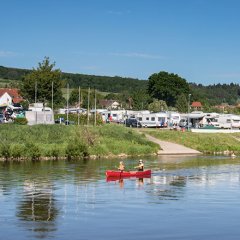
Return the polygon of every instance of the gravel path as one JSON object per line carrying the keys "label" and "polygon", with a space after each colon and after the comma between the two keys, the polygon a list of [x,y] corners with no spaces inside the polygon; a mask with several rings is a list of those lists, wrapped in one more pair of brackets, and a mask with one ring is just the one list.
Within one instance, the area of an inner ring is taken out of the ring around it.
{"label": "gravel path", "polygon": [[188,148],[182,145],[169,142],[160,140],[156,138],[151,136],[148,134],[144,133],[146,137],[149,141],[151,141],[160,145],[161,150],[158,151],[158,155],[179,155],[177,154],[184,155],[191,155],[200,154],[202,153],[198,151],[190,148]]}

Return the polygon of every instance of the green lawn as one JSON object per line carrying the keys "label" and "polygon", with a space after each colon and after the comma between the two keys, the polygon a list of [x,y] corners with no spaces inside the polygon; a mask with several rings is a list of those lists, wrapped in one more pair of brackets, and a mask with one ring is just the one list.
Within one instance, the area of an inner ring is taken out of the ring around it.
{"label": "green lawn", "polygon": [[169,130],[155,129],[144,129],[147,133],[159,139],[168,141],[184,145],[184,146],[192,148],[202,152],[212,154],[217,153],[221,153],[225,151],[232,151],[240,153],[240,133],[229,134],[227,133],[199,133],[185,132]]}
{"label": "green lawn", "polygon": [[81,157],[93,155],[97,157],[116,156],[120,154],[133,155],[146,155],[156,153],[158,149],[158,145],[148,141],[145,137],[129,128],[120,125],[110,124],[95,127],[91,126],[88,127],[71,125],[67,126],[63,125],[37,125],[33,126],[9,124],[0,124],[1,139],[0,146],[0,155],[2,158],[9,159],[13,158],[17,159],[22,158],[37,159],[43,157],[53,157],[57,158],[62,157]]}
{"label": "green lawn", "polygon": [[14,80],[4,79],[0,78],[0,88],[6,88],[7,87],[8,88],[12,86],[16,86],[19,82],[20,81]]}

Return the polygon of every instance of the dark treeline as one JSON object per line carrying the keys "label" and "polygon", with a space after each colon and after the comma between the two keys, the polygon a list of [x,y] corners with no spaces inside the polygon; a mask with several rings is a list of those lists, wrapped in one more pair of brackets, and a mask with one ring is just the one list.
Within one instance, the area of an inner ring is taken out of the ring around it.
{"label": "dark treeline", "polygon": [[29,73],[30,73],[31,70],[24,69],[12,68],[0,66],[0,78],[4,79],[15,80],[22,80],[23,76],[24,76]]}
{"label": "dark treeline", "polygon": [[[148,81],[144,80],[140,80],[132,78],[124,78],[117,76],[113,77],[105,76],[100,76],[81,74],[66,73],[62,73],[62,79],[66,86],[66,83],[69,83],[70,88],[77,88],[81,85],[81,88],[95,88],[100,91],[106,92],[117,93],[121,93],[126,92],[131,93],[141,91],[147,91],[148,85]],[[191,101],[201,101],[205,105],[214,106],[223,103],[227,103],[233,105],[237,103],[240,99],[240,88],[239,84],[217,84],[205,86],[201,84],[189,83],[190,91],[192,95]],[[6,67],[0,66],[0,79],[18,80],[22,80],[25,75],[29,74],[33,70]]]}
{"label": "dark treeline", "polygon": [[147,87],[147,81],[130,78],[124,78],[117,76],[113,77],[105,76],[101,76],[87,75],[81,74],[63,73],[63,77],[66,82],[70,84],[68,85],[73,88],[77,88],[80,86],[83,88],[89,88],[87,87],[95,88],[100,91],[107,92],[117,93],[125,91],[129,91],[130,92],[142,89],[146,89]]}
{"label": "dark treeline", "polygon": [[[77,88],[80,86],[83,88],[95,88],[100,91],[117,93],[125,91],[131,92],[134,91],[147,88],[147,81],[143,80],[140,80],[132,78],[125,78],[117,76],[113,77],[105,76],[99,76],[80,74],[66,73],[62,72],[62,79],[66,83],[68,83],[70,88]],[[31,72],[31,70],[14,68],[11,68],[0,66],[0,78],[4,79],[15,80],[21,80],[27,74]]]}
{"label": "dark treeline", "polygon": [[212,85],[204,86],[201,84],[190,83],[190,88],[194,98],[194,100],[201,101],[201,102],[209,104],[211,106],[218,105],[222,103],[227,103],[231,105],[235,105],[240,99],[240,85],[232,83],[228,84],[216,84]]}

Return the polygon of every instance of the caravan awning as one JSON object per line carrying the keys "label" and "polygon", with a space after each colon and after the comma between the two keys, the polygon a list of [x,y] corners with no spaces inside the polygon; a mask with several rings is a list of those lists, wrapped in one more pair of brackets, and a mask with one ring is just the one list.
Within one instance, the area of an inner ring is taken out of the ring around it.
{"label": "caravan awning", "polygon": [[206,115],[204,114],[198,114],[190,113],[189,116],[190,119],[201,119]]}
{"label": "caravan awning", "polygon": [[4,108],[8,106],[7,104],[0,104],[0,108]]}

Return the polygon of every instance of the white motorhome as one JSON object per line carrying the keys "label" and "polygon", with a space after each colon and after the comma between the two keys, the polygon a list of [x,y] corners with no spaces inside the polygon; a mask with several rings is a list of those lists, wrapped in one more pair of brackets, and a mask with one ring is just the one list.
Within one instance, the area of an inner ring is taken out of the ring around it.
{"label": "white motorhome", "polygon": [[188,119],[189,121],[189,127],[192,127],[197,128],[201,126],[201,124],[202,126],[204,121],[205,123],[205,116],[206,114],[200,111],[194,111],[188,114],[181,114],[181,119],[178,126],[183,127],[187,126]]}
{"label": "white motorhome", "polygon": [[211,122],[212,125],[219,128],[226,129],[239,128],[240,130],[240,117],[239,115],[229,114],[221,114],[213,120]]}
{"label": "white motorhome", "polygon": [[120,123],[118,122],[123,122],[125,118],[125,112],[127,111],[123,110],[110,110],[112,111],[102,109],[101,111],[97,110],[98,113],[100,113],[104,122],[115,122]]}
{"label": "white motorhome", "polygon": [[181,118],[179,113],[177,112],[167,112],[168,116],[168,123],[174,125],[175,124],[179,125],[180,120]]}
{"label": "white motorhome", "polygon": [[125,112],[127,111],[123,110],[111,110],[110,113],[111,121],[118,122],[122,121],[124,120]]}
{"label": "white motorhome", "polygon": [[167,127],[168,121],[168,117],[167,113],[155,113],[143,114],[139,113],[136,118],[141,123],[143,127]]}
{"label": "white motorhome", "polygon": [[129,118],[138,118],[136,117],[142,114],[150,114],[150,111],[148,110],[138,110],[140,111],[132,110],[126,110],[126,116]]}
{"label": "white motorhome", "polygon": [[[149,113],[147,114],[151,113],[147,110],[140,111],[126,110],[122,109],[124,110],[113,110],[104,112],[105,115],[108,120],[119,123],[122,122],[124,122],[125,119],[130,118],[136,118],[142,114]],[[103,116],[103,113],[102,114]]]}

